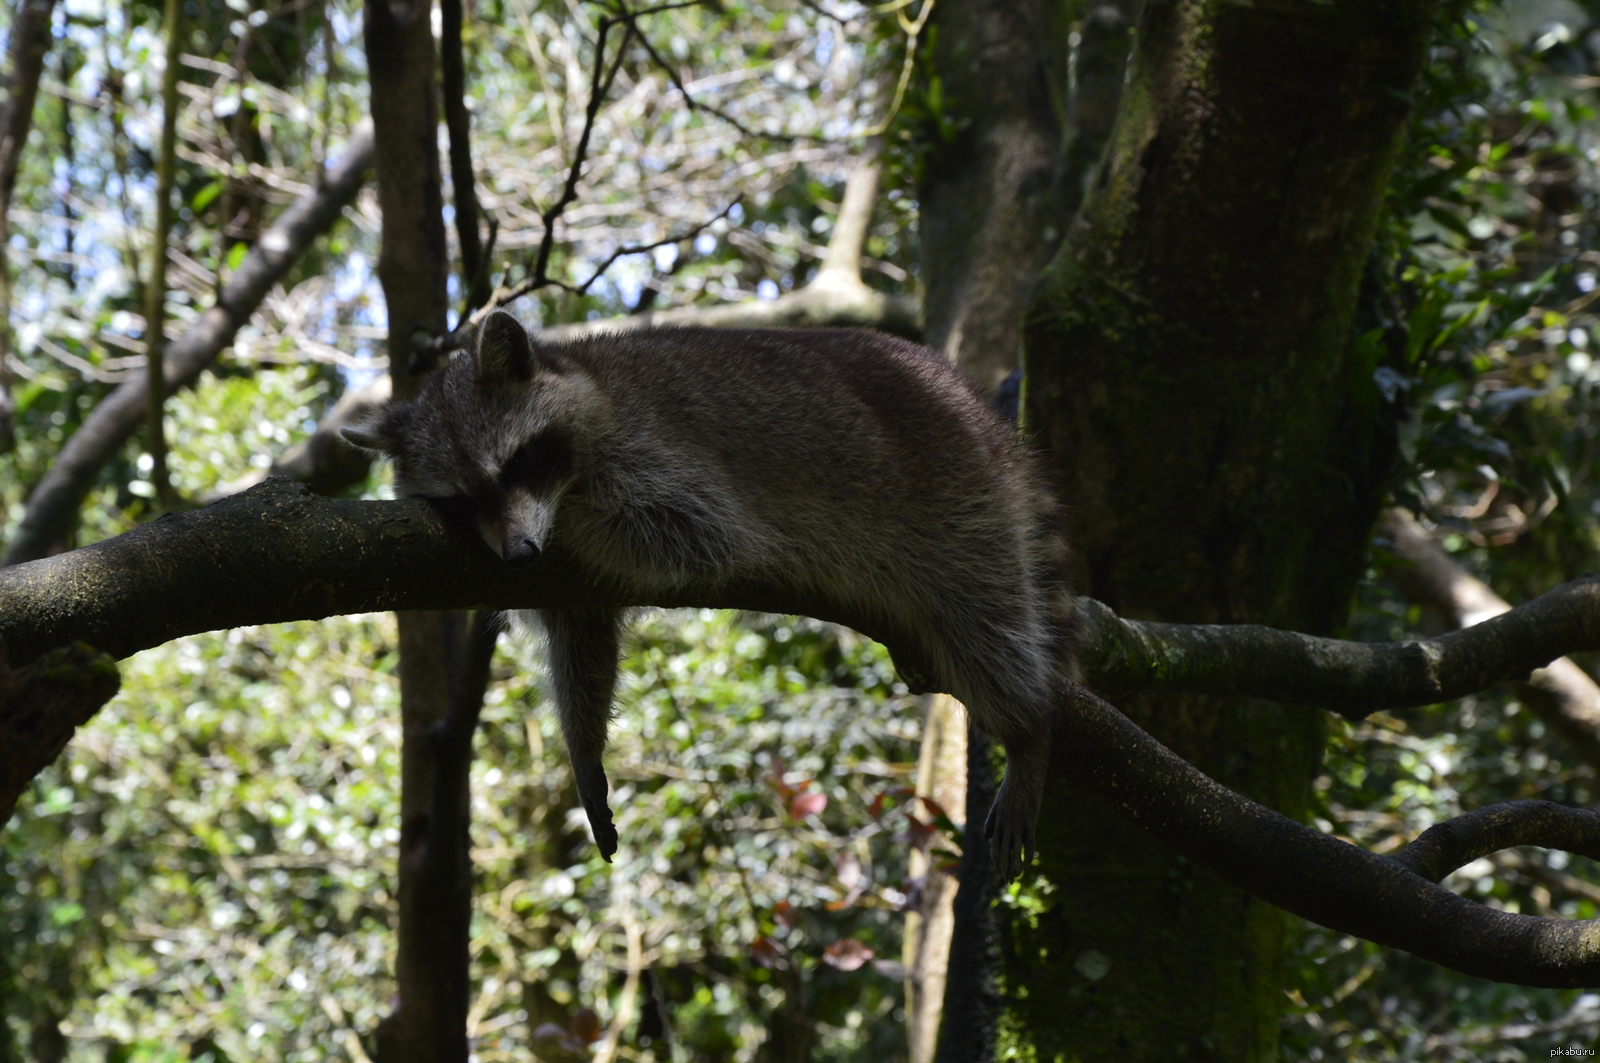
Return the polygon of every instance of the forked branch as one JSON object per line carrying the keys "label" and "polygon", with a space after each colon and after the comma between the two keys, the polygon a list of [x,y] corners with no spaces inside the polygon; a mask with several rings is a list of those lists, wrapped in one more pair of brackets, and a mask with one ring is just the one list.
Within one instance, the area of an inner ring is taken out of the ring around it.
{"label": "forked branch", "polygon": [[1311,829],[1223,787],[1174,754],[1105,701],[1075,684],[1064,696],[1066,714],[1054,745],[1054,769],[1089,784],[1105,800],[1181,853],[1255,896],[1327,927],[1407,951],[1465,973],[1504,982],[1553,987],[1600,986],[1600,921],[1555,919],[1512,914],[1472,902],[1435,884],[1432,877],[1463,857],[1472,858],[1511,844],[1571,844],[1575,851],[1594,853],[1597,831],[1593,813],[1569,810],[1554,815],[1542,801],[1494,807],[1452,821],[1430,839],[1425,833],[1414,856],[1384,857]]}

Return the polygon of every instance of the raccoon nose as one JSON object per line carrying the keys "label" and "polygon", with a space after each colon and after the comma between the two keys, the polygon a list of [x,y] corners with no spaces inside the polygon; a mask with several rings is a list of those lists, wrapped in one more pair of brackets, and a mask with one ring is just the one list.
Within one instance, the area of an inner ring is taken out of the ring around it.
{"label": "raccoon nose", "polygon": [[524,538],[507,544],[503,552],[503,559],[510,566],[519,568],[528,566],[537,560],[541,552],[540,546],[532,538]]}

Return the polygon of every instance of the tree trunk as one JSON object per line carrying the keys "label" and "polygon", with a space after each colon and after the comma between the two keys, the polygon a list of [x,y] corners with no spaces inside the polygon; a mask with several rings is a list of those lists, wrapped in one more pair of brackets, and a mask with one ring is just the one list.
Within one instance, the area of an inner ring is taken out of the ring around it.
{"label": "tree trunk", "polygon": [[[934,15],[937,40],[932,61],[952,134],[932,144],[919,195],[928,344],[943,351],[985,389],[995,392],[1020,363],[1023,313],[1029,291],[1057,246],[1087,171],[1093,168],[1109,133],[1126,52],[1125,14],[1115,4],[1074,2],[1052,7],[1036,0],[943,0]],[[991,908],[997,885],[988,874],[985,846],[969,844],[957,880],[914,862],[913,873],[925,875],[920,908],[908,917],[906,929],[906,1011],[911,1063],[983,1059],[993,1050],[997,957]],[[968,736],[966,711],[949,696],[927,698],[918,791],[937,800],[955,819],[981,825],[996,785],[991,743],[978,732]],[[1068,78],[1069,29],[1080,18],[1084,23],[1075,78]],[[1068,117],[1068,152],[1062,156],[1063,111]]]}
{"label": "tree trunk", "polygon": [[[467,804],[442,788],[453,787],[456,774],[444,760],[461,743],[442,739],[450,730],[452,650],[462,648],[464,631],[460,614],[420,612],[398,614],[403,737],[398,907],[397,1003],[376,1031],[379,1063],[466,1063],[466,995],[456,987],[466,975],[467,945],[460,909],[471,897],[454,879],[467,877],[465,822],[440,822],[439,812]],[[430,3],[426,0],[368,0],[365,27],[376,148],[375,175],[383,220],[378,272],[388,310],[388,347],[394,395],[413,396],[427,367],[413,357],[412,335],[437,336],[447,331],[447,270]]]}
{"label": "tree trunk", "polygon": [[[1142,15],[1119,118],[1105,162],[1066,241],[1030,305],[1026,339],[1025,419],[1051,453],[1070,515],[1081,589],[1129,617],[1184,622],[1261,623],[1325,633],[1344,623],[1392,457],[1391,437],[1349,359],[1357,291],[1426,45],[1432,5],[1427,0],[1241,4],[1219,0],[1149,0]],[[1041,816],[1039,879],[1005,912],[1002,1047],[1030,1058],[1271,1060],[1276,1052],[1285,917],[1174,855],[1060,775]],[[1133,698],[1121,706],[1133,720],[1219,781],[1294,817],[1304,813],[1323,735],[1315,713],[1212,697]]]}

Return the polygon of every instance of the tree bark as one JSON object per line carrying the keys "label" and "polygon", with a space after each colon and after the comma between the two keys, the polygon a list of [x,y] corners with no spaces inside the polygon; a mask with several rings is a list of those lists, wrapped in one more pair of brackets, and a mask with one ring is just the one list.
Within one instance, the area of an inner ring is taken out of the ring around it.
{"label": "tree bark", "polygon": [[19,0],[10,28],[9,56],[10,68],[7,79],[7,99],[0,113],[0,453],[9,452],[14,446],[14,400],[11,392],[8,359],[12,354],[10,315],[9,213],[21,159],[31,127],[35,101],[45,59],[52,41],[51,24],[55,0]]}
{"label": "tree bark", "polygon": [[449,136],[450,164],[459,252],[461,289],[465,303],[463,317],[486,303],[490,295],[489,268],[479,230],[481,209],[476,195],[470,137],[470,117],[465,98],[465,59],[462,40],[464,15],[462,0],[441,0],[441,52],[443,104]]}
{"label": "tree bark", "polygon": [[[928,343],[940,349],[992,394],[1020,363],[1023,311],[1029,291],[1055,248],[1111,129],[1126,51],[1126,16],[1112,3],[1050,5],[1033,0],[943,0],[933,16],[938,35],[932,63],[947,110],[924,171],[920,211]],[[907,1021],[912,1063],[934,1059],[936,1030],[945,1027],[939,1058],[952,1061],[986,1057],[992,1050],[997,951],[991,906],[998,883],[988,875],[983,845],[967,845],[960,874],[963,896],[953,897],[955,882],[933,871],[926,880],[922,911],[908,922]],[[936,793],[949,812],[971,825],[982,823],[996,783],[989,741],[974,731],[971,752],[948,758],[939,752],[944,739],[924,748],[923,792]],[[950,697],[928,699],[924,736],[944,736],[967,726],[965,710]],[[1068,27],[1082,16],[1084,24],[1075,80],[1068,76]],[[968,790],[968,769],[982,773]],[[1063,110],[1068,151],[1063,155]]]}
{"label": "tree bark", "polygon": [[[469,803],[453,790],[466,785],[463,758],[471,758],[470,733],[447,742],[440,737],[451,732],[452,676],[463,671],[464,618],[459,614],[432,611],[398,613],[403,740],[398,908],[397,1002],[377,1030],[379,1063],[466,1063],[468,926],[471,898],[466,815]],[[365,30],[376,151],[375,170],[382,221],[378,273],[388,311],[388,349],[393,395],[412,398],[431,365],[415,356],[416,342],[448,332],[447,260],[438,139],[438,107],[430,0],[367,0]]]}
{"label": "tree bark", "polygon": [[118,691],[120,680],[114,660],[80,642],[55,649],[13,671],[7,662],[4,642],[0,642],[0,827],[9,820],[17,800],[30,782],[62,752],[77,728],[88,721]]}
{"label": "tree bark", "polygon": [[[1431,3],[1235,3],[1224,0],[1149,0],[1142,14],[1121,108],[1107,156],[1069,235],[1028,310],[1026,420],[1052,453],[1079,553],[1080,587],[1124,615],[1185,622],[1259,622],[1311,632],[1333,632],[1344,622],[1392,454],[1388,428],[1359,401],[1372,382],[1354,379],[1348,357],[1357,289],[1427,40]],[[1005,1050],[1096,1060],[1211,1058],[1248,1062],[1274,1058],[1281,1001],[1282,915],[1135,830],[1073,774],[1058,774],[1041,819],[1039,882],[1028,890],[1005,934]],[[1323,735],[1316,718],[1254,702],[1203,697],[1127,698],[1120,707],[1182,756],[1229,787],[1295,817],[1305,809]]]}
{"label": "tree bark", "polygon": [[986,391],[993,392],[1018,364],[1020,326],[1029,290],[1061,238],[1064,223],[1053,188],[1061,134],[1061,115],[1050,94],[1051,84],[1065,82],[1067,47],[1064,12],[1037,0],[954,0],[940,3],[933,18],[938,40],[931,59],[942,86],[948,136],[931,145],[920,193],[920,233],[928,344],[952,357]]}
{"label": "tree bark", "polygon": [[165,0],[163,16],[165,63],[162,81],[162,122],[157,161],[157,199],[152,237],[150,274],[145,286],[146,306],[146,444],[151,463],[150,476],[158,506],[163,509],[172,509],[175,502],[168,472],[167,447],[164,426],[164,406],[166,397],[164,332],[166,313],[168,247],[174,222],[172,195],[176,172],[176,133],[178,100],[179,51],[183,6],[179,0]]}

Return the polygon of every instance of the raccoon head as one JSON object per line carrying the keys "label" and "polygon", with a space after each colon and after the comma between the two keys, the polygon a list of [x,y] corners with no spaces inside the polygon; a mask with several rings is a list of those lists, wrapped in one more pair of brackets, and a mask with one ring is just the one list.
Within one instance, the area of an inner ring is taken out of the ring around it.
{"label": "raccoon head", "polygon": [[474,523],[487,543],[509,564],[520,567],[534,562],[548,545],[559,502],[577,478],[573,421],[588,390],[581,374],[562,364],[554,353],[537,345],[512,315],[496,311],[481,324],[474,350],[437,371],[412,402],[389,402],[362,421],[340,430],[344,439],[356,447],[394,458],[398,494],[431,499],[451,516]]}

